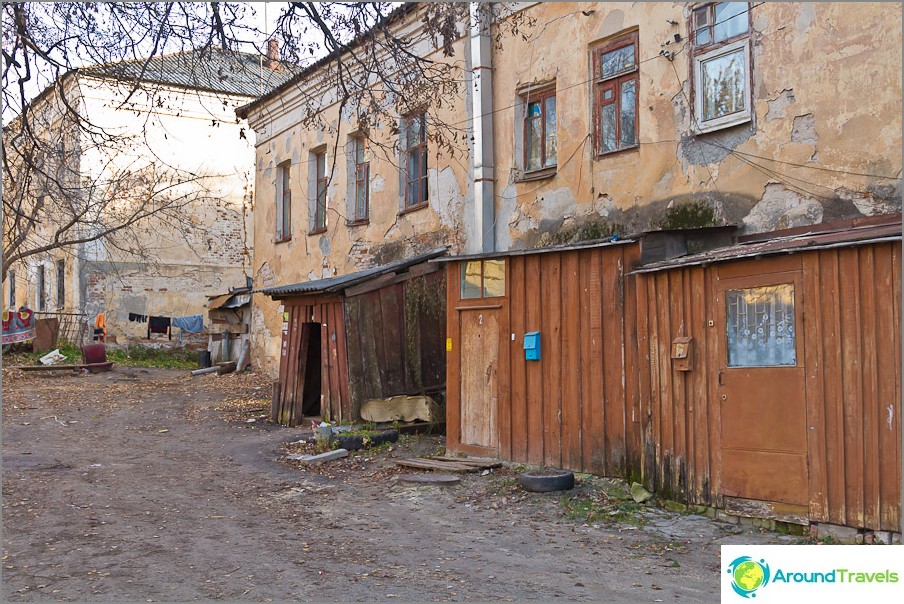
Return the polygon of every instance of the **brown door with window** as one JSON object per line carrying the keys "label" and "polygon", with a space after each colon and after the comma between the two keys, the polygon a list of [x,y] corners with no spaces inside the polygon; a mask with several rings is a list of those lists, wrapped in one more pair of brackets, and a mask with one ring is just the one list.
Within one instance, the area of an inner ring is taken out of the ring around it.
{"label": "brown door with window", "polygon": [[721,492],[726,496],[797,505],[808,504],[807,431],[800,271],[778,272],[764,275],[761,271],[757,275],[717,279],[715,283],[716,325],[719,340],[716,385],[721,421]]}
{"label": "brown door with window", "polygon": [[465,445],[496,449],[498,445],[497,427],[499,342],[500,338],[499,309],[459,309],[461,336],[461,354],[460,442]]}

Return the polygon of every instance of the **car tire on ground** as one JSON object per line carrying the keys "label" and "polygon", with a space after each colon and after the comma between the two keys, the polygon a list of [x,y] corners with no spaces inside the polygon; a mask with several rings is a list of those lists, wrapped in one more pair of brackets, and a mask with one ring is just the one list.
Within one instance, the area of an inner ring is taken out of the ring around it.
{"label": "car tire on ground", "polygon": [[574,488],[575,482],[574,473],[568,470],[550,469],[544,469],[521,473],[519,479],[521,486],[526,490],[533,492],[546,492],[568,490]]}

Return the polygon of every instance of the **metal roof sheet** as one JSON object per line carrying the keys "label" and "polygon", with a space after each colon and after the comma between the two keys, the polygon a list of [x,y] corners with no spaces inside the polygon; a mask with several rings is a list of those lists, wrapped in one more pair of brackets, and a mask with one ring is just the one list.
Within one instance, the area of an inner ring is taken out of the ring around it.
{"label": "metal roof sheet", "polygon": [[73,70],[80,74],[96,78],[156,83],[244,96],[256,98],[283,84],[301,71],[298,67],[281,63],[281,70],[272,70],[262,66],[261,61],[266,58],[256,53],[233,52],[220,49],[204,49],[142,59],[97,65]]}
{"label": "metal roof sheet", "polygon": [[632,243],[636,241],[635,239],[621,239],[607,238],[607,239],[588,241],[578,243],[558,245],[538,248],[530,248],[463,255],[449,256],[430,260],[438,263],[507,257],[529,255],[546,253],[587,249],[604,247]]}
{"label": "metal roof sheet", "polygon": [[442,247],[420,255],[364,270],[328,278],[286,285],[253,290],[251,293],[262,293],[273,298],[281,298],[296,295],[311,295],[340,292],[352,286],[388,273],[401,272],[415,265],[440,256],[446,253],[448,248]]}
{"label": "metal roof sheet", "polygon": [[730,246],[650,264],[634,270],[629,274],[636,274],[661,271],[681,267],[693,266],[779,254],[839,247],[848,247],[888,241],[902,240],[901,214],[896,214],[880,219],[872,219],[859,222],[850,220],[839,223],[826,223],[812,226],[812,232],[800,232],[807,229],[793,229],[791,234],[768,237],[770,233],[758,234],[758,239]]}

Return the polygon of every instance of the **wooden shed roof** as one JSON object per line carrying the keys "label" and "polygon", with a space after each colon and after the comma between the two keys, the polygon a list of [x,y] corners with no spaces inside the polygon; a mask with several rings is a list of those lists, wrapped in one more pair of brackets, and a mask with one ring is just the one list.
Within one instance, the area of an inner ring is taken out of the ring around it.
{"label": "wooden shed roof", "polygon": [[597,248],[631,243],[635,243],[636,239],[620,239],[616,237],[606,238],[606,239],[536,248],[531,248],[461,255],[449,256],[432,259],[431,262],[440,263],[484,259],[488,259],[539,254]]}
{"label": "wooden shed roof", "polygon": [[341,292],[353,286],[386,274],[401,272],[413,266],[444,255],[448,250],[445,246],[426,253],[391,263],[343,275],[328,278],[254,290],[250,293],[262,293],[275,299],[301,295],[314,295]]}
{"label": "wooden shed roof", "polygon": [[738,244],[650,264],[634,270],[629,274],[649,273],[681,267],[693,266],[772,255],[838,247],[847,247],[902,239],[902,218],[901,213],[881,216],[852,219],[745,236],[740,239]]}

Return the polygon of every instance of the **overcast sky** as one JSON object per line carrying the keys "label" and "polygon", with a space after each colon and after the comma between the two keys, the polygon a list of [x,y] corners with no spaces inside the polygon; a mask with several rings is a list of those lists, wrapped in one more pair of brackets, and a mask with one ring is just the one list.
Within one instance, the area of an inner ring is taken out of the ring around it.
{"label": "overcast sky", "polygon": [[[241,50],[248,52],[253,52],[257,49],[263,49],[265,40],[276,30],[276,21],[287,5],[287,2],[247,2],[231,4],[245,4],[248,8],[246,20],[246,24],[260,31],[258,38]],[[32,74],[32,79],[27,84],[27,94],[26,101],[33,99],[53,82],[54,72],[48,70],[48,73],[38,74]],[[5,125],[18,114],[21,108],[16,95],[5,95],[5,101],[11,105],[3,105],[2,120]],[[76,59],[72,59],[73,67],[78,67],[93,64],[93,61],[87,60],[80,62]],[[166,53],[167,49],[161,49],[158,54]],[[4,21],[3,26],[8,26]]]}

